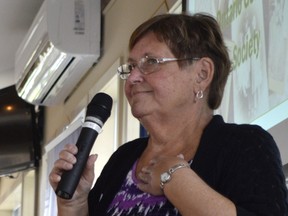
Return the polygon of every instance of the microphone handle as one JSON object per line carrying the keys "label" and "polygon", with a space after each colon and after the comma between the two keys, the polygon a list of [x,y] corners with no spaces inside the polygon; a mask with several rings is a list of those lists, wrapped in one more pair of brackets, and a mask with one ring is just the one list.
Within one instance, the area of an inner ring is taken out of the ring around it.
{"label": "microphone handle", "polygon": [[72,198],[77,186],[78,185],[83,171],[85,167],[91,150],[96,139],[98,135],[97,131],[89,128],[83,127],[80,134],[77,142],[76,145],[78,148],[78,153],[76,154],[76,158],[77,160],[72,169],[73,170],[66,171],[64,172],[58,185],[56,191],[57,196],[58,196],[65,199],[70,199]]}

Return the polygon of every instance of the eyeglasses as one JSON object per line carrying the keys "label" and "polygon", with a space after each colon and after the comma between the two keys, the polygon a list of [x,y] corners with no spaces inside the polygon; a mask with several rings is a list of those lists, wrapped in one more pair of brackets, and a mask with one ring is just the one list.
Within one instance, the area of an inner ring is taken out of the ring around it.
{"label": "eyeglasses", "polygon": [[197,60],[201,59],[197,57],[185,58],[157,58],[146,56],[142,58],[137,62],[133,63],[127,63],[122,65],[117,68],[118,75],[119,75],[121,79],[125,80],[128,79],[128,78],[132,71],[133,70],[137,67],[141,73],[146,75],[152,73],[157,72],[159,69],[159,65],[162,64],[169,62],[177,61],[190,60]]}

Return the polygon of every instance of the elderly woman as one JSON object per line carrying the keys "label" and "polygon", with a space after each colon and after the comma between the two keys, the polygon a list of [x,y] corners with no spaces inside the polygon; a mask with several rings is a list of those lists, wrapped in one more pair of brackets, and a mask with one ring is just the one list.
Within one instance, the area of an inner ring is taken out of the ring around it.
{"label": "elderly woman", "polygon": [[[231,65],[220,29],[215,19],[205,14],[185,15],[170,15],[156,16],[142,24],[135,30],[130,39],[128,63],[118,67],[120,78],[125,79],[125,93],[131,107],[133,115],[138,119],[148,132],[149,136],[132,141],[121,146],[111,157],[91,191],[94,174],[95,155],[90,156],[73,198],[69,200],[57,198],[59,215],[144,215],[185,215],[189,216],[194,215],[287,215],[287,192],[278,149],[272,137],[258,126],[229,124],[225,123],[221,116],[214,116],[212,111],[220,105],[226,81],[230,71]],[[50,175],[50,183],[55,190],[63,171],[71,169],[76,160],[74,156],[77,152],[77,147],[68,144],[60,154]]]}

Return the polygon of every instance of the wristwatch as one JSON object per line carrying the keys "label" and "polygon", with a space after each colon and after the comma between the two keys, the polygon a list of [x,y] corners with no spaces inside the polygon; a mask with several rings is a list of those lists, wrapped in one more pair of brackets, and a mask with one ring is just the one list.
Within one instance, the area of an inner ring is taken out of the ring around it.
{"label": "wristwatch", "polygon": [[167,171],[161,174],[160,177],[160,186],[162,190],[164,188],[164,184],[168,183],[172,178],[172,174],[177,170],[181,168],[187,168],[191,166],[188,164],[180,163],[182,164],[178,164],[172,167]]}

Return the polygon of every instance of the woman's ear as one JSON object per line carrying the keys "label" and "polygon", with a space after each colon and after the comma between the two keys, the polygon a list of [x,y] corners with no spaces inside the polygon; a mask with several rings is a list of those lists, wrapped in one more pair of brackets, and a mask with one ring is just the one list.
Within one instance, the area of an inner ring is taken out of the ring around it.
{"label": "woman's ear", "polygon": [[200,65],[198,65],[199,67],[196,73],[196,82],[203,91],[209,86],[212,81],[214,73],[214,65],[213,60],[207,57],[204,57],[199,60],[201,61],[197,63]]}

